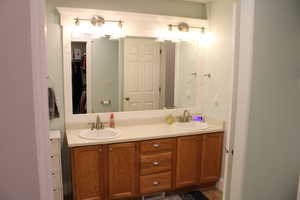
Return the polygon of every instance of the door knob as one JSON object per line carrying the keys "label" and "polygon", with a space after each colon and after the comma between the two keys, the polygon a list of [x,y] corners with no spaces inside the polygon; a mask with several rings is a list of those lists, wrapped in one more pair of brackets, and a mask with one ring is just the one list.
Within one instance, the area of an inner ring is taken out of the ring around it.
{"label": "door knob", "polygon": [[126,102],[127,101],[130,101],[130,97],[125,97]]}

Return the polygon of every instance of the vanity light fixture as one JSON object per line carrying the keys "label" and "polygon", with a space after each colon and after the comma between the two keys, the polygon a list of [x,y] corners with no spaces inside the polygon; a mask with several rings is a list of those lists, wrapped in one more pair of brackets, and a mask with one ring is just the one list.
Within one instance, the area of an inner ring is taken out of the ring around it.
{"label": "vanity light fixture", "polygon": [[184,22],[177,24],[169,24],[168,26],[168,30],[166,31],[162,31],[158,33],[158,41],[162,41],[169,40],[173,42],[190,41],[198,41],[202,39],[205,34],[205,27],[203,27],[191,26]]}
{"label": "vanity light fixture", "polygon": [[[83,33],[86,34],[92,34],[92,37],[95,38],[103,37],[107,35],[112,39],[118,39],[126,36],[123,34],[123,21],[119,20],[106,20],[102,17],[97,15],[95,15],[90,18],[74,18],[74,22],[75,26],[73,32],[77,36],[78,36]],[[81,21],[86,21],[91,22],[88,24],[81,24]],[[82,26],[85,25],[84,27]]]}
{"label": "vanity light fixture", "polygon": [[174,26],[175,27],[179,30],[177,31],[184,32],[188,32],[192,29],[200,29],[202,34],[203,33],[205,32],[205,27],[203,27],[189,26],[187,23],[183,22],[182,23],[176,24],[170,24],[168,25],[169,29],[169,31],[173,31]]}

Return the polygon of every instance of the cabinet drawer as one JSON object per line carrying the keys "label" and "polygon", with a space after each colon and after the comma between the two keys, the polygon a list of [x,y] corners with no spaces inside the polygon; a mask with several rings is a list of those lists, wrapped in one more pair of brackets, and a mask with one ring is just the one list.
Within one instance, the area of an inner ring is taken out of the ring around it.
{"label": "cabinet drawer", "polygon": [[61,177],[59,172],[53,172],[51,173],[52,177],[53,185],[54,188],[58,188],[61,187]]}
{"label": "cabinet drawer", "polygon": [[60,155],[60,140],[56,139],[50,139],[50,155]]}
{"label": "cabinet drawer", "polygon": [[54,198],[52,199],[57,200],[63,200],[62,195],[62,190],[59,188],[53,188],[53,196]]}
{"label": "cabinet drawer", "polygon": [[171,170],[172,160],[172,153],[170,152],[164,152],[166,153],[161,153],[149,155],[141,155],[140,160],[140,170],[141,175],[151,174],[154,173],[166,171]]}
{"label": "cabinet drawer", "polygon": [[140,191],[142,194],[156,192],[167,190],[171,189],[171,172],[165,172],[167,173],[162,173],[153,175],[143,176],[140,177]]}
{"label": "cabinet drawer", "polygon": [[140,149],[141,153],[145,154],[146,153],[152,153],[168,151],[172,151],[174,147],[175,141],[174,139],[160,139],[162,140],[157,140],[145,141],[140,143]]}
{"label": "cabinet drawer", "polygon": [[51,171],[53,172],[60,171],[60,159],[58,155],[52,155],[51,158],[51,162],[52,166]]}

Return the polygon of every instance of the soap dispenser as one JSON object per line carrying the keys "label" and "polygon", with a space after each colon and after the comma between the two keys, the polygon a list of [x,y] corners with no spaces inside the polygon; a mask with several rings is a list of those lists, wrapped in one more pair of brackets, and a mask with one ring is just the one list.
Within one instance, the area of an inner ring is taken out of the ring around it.
{"label": "soap dispenser", "polygon": [[111,128],[115,128],[114,114],[112,113],[110,116],[109,127]]}

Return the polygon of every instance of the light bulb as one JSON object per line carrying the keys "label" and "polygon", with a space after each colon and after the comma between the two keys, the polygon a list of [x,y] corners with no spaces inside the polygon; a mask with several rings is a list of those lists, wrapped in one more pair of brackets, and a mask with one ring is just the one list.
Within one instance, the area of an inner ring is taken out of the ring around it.
{"label": "light bulb", "polygon": [[199,40],[199,45],[203,45],[208,46],[214,44],[216,40],[215,34],[211,32],[207,32],[209,33],[202,34],[202,35]]}
{"label": "light bulb", "polygon": [[81,35],[80,25],[73,25],[71,28],[71,34],[73,38],[79,38]]}
{"label": "light bulb", "polygon": [[92,38],[97,39],[95,38],[100,38],[105,36],[105,34],[102,28],[98,26],[92,26],[90,29],[92,37]]}

